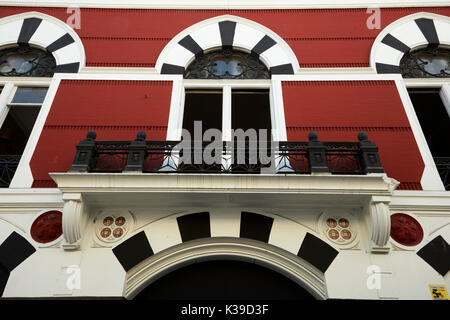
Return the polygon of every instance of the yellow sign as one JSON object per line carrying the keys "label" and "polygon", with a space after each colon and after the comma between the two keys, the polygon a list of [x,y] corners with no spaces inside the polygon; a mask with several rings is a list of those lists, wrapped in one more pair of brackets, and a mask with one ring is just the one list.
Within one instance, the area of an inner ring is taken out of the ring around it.
{"label": "yellow sign", "polygon": [[431,294],[433,300],[448,300],[449,298],[446,286],[444,285],[429,285],[430,290]]}

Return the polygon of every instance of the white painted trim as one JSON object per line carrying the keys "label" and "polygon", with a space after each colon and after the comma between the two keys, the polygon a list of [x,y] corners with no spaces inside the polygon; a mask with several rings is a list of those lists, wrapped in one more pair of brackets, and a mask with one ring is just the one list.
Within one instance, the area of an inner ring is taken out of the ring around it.
{"label": "white painted trim", "polygon": [[333,195],[351,195],[390,196],[395,180],[386,176],[386,174],[352,175],[311,175],[270,174],[266,175],[262,174],[251,175],[241,174],[226,175],[222,174],[181,174],[159,173],[49,173],[63,193],[81,193],[89,196],[90,201],[104,192],[112,193],[126,201],[127,193],[132,193],[136,196],[147,196],[151,193],[185,193],[189,194],[198,193],[237,193],[278,194]]}
{"label": "white painted trim", "polygon": [[[264,26],[251,20],[236,16],[230,15],[221,15],[219,16],[204,20],[185,29],[172,38],[168,44],[164,47],[159,56],[155,65],[155,67],[160,73],[163,63],[177,64],[175,63],[171,63],[171,58],[174,52],[178,52],[180,47],[181,47],[178,42],[188,35],[192,35],[193,39],[197,35],[195,34],[200,33],[202,42],[198,44],[205,50],[217,47],[221,42],[220,33],[213,31],[207,29],[217,25],[220,21],[232,21],[245,26],[259,34],[270,36],[277,44],[275,45],[286,57],[286,63],[291,63],[295,73],[300,67],[296,55],[282,37],[281,37],[271,30]],[[261,57],[264,63],[269,67],[279,64],[273,61],[273,58],[279,59],[277,55],[270,59],[262,53]],[[188,59],[182,66],[186,68],[192,59]],[[250,50],[247,48],[239,47],[246,51]],[[206,36],[210,36],[207,40]],[[197,43],[201,38],[197,39]]]}
{"label": "white painted trim", "polygon": [[[84,47],[80,38],[76,32],[68,25],[62,21],[52,16],[40,12],[32,11],[5,17],[0,20],[0,33],[2,27],[16,21],[21,21],[28,18],[37,18],[41,19],[54,27],[54,38],[52,42],[58,39],[60,34],[64,34],[68,33],[74,40],[75,42],[63,48],[59,49],[52,53],[58,65],[61,64],[61,58],[68,59],[62,63],[80,62],[79,70],[81,70],[85,65],[86,60]],[[29,44],[45,49],[49,42],[48,38],[42,38],[49,36],[46,34],[41,34],[41,39],[36,36],[39,30],[39,26],[38,29],[30,40]],[[17,38],[15,40],[9,39],[7,43],[0,43],[0,46],[12,44],[16,44]],[[61,50],[63,50],[70,46],[73,49],[65,55],[61,55]],[[22,28],[22,22],[18,27]],[[20,29],[18,31],[20,34]]]}
{"label": "white painted trim", "polygon": [[232,260],[245,261],[266,267],[280,273],[300,285],[317,299],[327,299],[327,294],[324,274],[306,261],[285,250],[275,246],[252,240],[239,238],[239,239],[218,237],[209,239],[193,241],[168,248],[143,261],[127,272],[124,294],[125,299],[132,299],[142,290],[154,281],[174,270],[198,262],[214,260]]}
{"label": "white painted trim", "polygon": [[182,133],[181,131],[184,108],[184,91],[183,80],[181,75],[177,76],[178,79],[173,81],[173,86],[169,114],[168,127],[167,129],[166,140],[173,141],[180,141]]}
{"label": "white painted trim", "polygon": [[436,191],[445,190],[444,186],[437,169],[432,155],[425,138],[425,136],[421,127],[408,93],[407,89],[400,75],[396,75],[399,77],[395,81],[397,89],[401,99],[418,147],[425,165],[424,171],[421,179],[421,183],[423,190],[434,190]]}
{"label": "white painted trim", "polygon": [[450,81],[449,79],[449,83],[444,84],[441,88],[440,92],[440,96],[444,105],[449,116],[450,118]]}
{"label": "white painted trim", "polygon": [[15,0],[2,1],[2,5],[11,6],[67,7],[105,8],[144,9],[300,9],[323,8],[347,8],[410,7],[444,7],[449,6],[448,0],[433,0],[429,1],[409,0],[366,0],[362,1],[354,0],[343,0],[339,1],[331,0],[280,0],[275,2],[271,0],[260,0],[257,2],[250,0],[229,0],[225,1],[217,0],[211,0],[207,1],[199,0],[130,0],[125,3],[119,0],[79,0],[75,1],[69,0],[35,0],[33,1]]}
{"label": "white painted trim", "polygon": [[9,187],[12,188],[22,188],[31,187],[33,182],[33,178],[30,166],[30,162],[49,112],[56,93],[59,86],[60,80],[54,77],[51,82],[45,98],[43,102],[39,113],[29,137],[18,166]]}
{"label": "white painted trim", "polygon": [[222,140],[225,141],[231,141],[232,139],[232,132],[231,134],[232,126],[232,87],[229,85],[224,85],[223,88],[222,99],[223,97],[222,110]]}
{"label": "white painted trim", "polygon": [[[158,70],[155,68],[125,67],[84,67],[79,73],[94,74],[105,74],[109,73],[113,74],[117,74],[121,73],[126,74],[159,74]],[[376,70],[371,67],[360,67],[342,68],[301,68],[295,73],[296,75],[311,74],[372,74],[370,73],[376,74]],[[190,81],[187,78],[186,81]]]}
{"label": "white painted trim", "polygon": [[[370,54],[370,66],[375,69],[377,62],[399,65],[400,61],[404,54],[398,54],[394,60],[394,62],[385,62],[386,59],[391,60],[393,59],[388,53],[383,51],[383,48],[387,46],[381,42],[386,35],[390,32],[394,37],[396,32],[400,32],[402,34],[402,38],[397,39],[410,46],[411,49],[415,49],[423,45],[428,43],[419,28],[415,25],[414,20],[421,18],[426,18],[431,19],[434,21],[440,21],[446,24],[450,27],[450,17],[426,12],[421,12],[413,14],[401,18],[393,22],[387,26],[379,33],[374,42]],[[414,22],[409,30],[402,30],[406,25]],[[412,46],[408,42],[408,41],[412,41]],[[400,52],[394,49],[391,50]]]}
{"label": "white painted trim", "polygon": [[418,88],[422,87],[439,88],[445,85],[450,85],[450,78],[404,78],[403,80],[407,88]]}
{"label": "white painted trim", "polygon": [[8,102],[12,99],[13,93],[15,89],[14,84],[11,82],[6,82],[3,87],[0,96],[0,128],[2,127],[7,115],[9,111]]}

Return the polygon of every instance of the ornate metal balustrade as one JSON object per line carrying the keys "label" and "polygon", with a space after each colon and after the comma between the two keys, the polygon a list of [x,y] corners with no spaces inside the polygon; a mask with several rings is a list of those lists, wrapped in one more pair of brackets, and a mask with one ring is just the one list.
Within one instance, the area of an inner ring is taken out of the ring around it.
{"label": "ornate metal balustrade", "polygon": [[9,187],[14,175],[20,160],[21,156],[22,155],[0,155],[0,186],[1,188],[5,188]]}
{"label": "ornate metal balustrade", "polygon": [[[140,172],[163,173],[228,173],[235,174],[280,173],[307,174],[315,172],[328,172],[334,174],[356,174],[379,173],[384,172],[378,154],[378,149],[374,142],[369,141],[366,133],[362,132],[358,134],[359,142],[320,142],[315,132],[311,132],[308,136],[309,142],[273,142],[264,148],[264,144],[258,147],[247,144],[241,144],[232,145],[228,142],[221,142],[213,146],[210,142],[203,142],[188,144],[177,141],[146,141],[144,132],[139,132],[136,139],[132,141],[95,141],[96,135],[95,131],[89,131],[86,138],[78,143],[75,159],[69,171],[74,172]],[[210,155],[209,159],[204,155]]]}
{"label": "ornate metal balustrade", "polygon": [[450,190],[450,157],[435,157],[434,160],[438,171],[445,188],[445,190]]}

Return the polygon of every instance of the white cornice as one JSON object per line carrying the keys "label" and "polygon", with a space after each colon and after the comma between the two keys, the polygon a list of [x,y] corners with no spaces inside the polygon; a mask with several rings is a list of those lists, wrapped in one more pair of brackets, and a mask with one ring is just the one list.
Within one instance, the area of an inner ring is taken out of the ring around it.
{"label": "white cornice", "polygon": [[167,0],[130,0],[126,1],[116,0],[81,0],[77,1],[65,0],[37,0],[31,1],[13,0],[2,1],[2,6],[20,6],[43,7],[72,7],[95,8],[116,8],[139,9],[303,9],[326,8],[357,8],[390,7],[425,7],[450,6],[448,0],[419,1],[417,0],[368,0],[370,1],[348,0],[339,1],[333,0],[281,0],[277,1],[269,0]]}
{"label": "white cornice", "polygon": [[278,195],[285,194],[293,194],[299,196],[340,196],[344,195],[355,196],[390,196],[397,183],[394,179],[388,178],[385,174],[351,175],[293,175],[280,174],[274,175],[257,175],[197,174],[135,173],[72,173],[50,173],[51,177],[55,180],[60,190],[64,193],[79,193],[93,197],[107,193],[112,194],[131,194],[135,196],[139,194],[146,196],[153,193],[166,193],[191,194],[195,193],[212,194],[270,194]]}

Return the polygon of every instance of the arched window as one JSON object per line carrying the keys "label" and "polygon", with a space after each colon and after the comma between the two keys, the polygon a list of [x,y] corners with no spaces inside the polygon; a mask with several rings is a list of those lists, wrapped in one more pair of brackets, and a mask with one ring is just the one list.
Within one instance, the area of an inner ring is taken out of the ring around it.
{"label": "arched window", "polygon": [[254,55],[231,49],[223,49],[221,50],[199,55],[187,68],[184,74],[184,79],[270,79],[270,73],[267,67]]}
{"label": "arched window", "polygon": [[[0,50],[0,90],[3,103],[0,106],[0,114],[6,115],[0,119],[0,187],[8,187],[11,183],[39,114],[43,102],[47,93],[48,85],[56,69],[56,63],[55,59],[51,53],[44,49],[39,49],[24,44],[20,44],[13,47],[8,47]],[[32,85],[26,80],[17,79],[16,77],[40,77]]]}
{"label": "arched window", "polygon": [[27,45],[18,45],[20,46],[4,49],[0,51],[0,76],[31,77],[52,77],[56,67],[56,62],[52,54],[44,50],[31,47]]}
{"label": "arched window", "polygon": [[400,63],[400,71],[404,78],[450,78],[450,49],[435,47],[428,47],[426,48],[412,51],[404,55]]}

